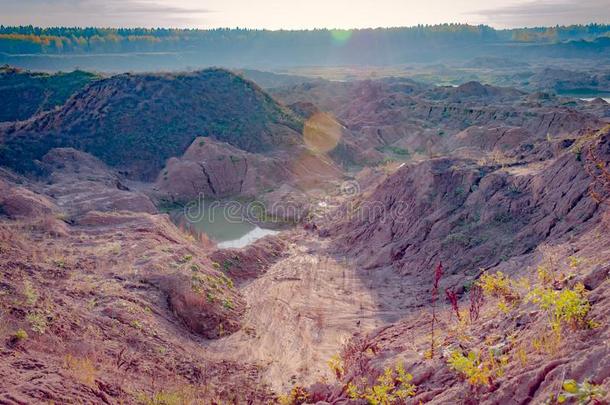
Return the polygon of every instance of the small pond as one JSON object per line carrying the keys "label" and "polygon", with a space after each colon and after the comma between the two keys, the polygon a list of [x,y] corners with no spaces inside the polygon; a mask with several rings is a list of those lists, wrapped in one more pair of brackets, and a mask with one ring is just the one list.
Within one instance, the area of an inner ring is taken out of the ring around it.
{"label": "small pond", "polygon": [[206,235],[215,242],[221,248],[242,248],[263,237],[269,235],[277,234],[279,231],[263,228],[254,222],[244,218],[237,204],[228,204],[217,202],[202,201],[197,203],[191,203],[186,207],[174,210],[170,214],[175,223],[180,224],[187,224],[190,228],[198,233],[202,233]]}
{"label": "small pond", "polygon": [[600,98],[609,103],[610,103],[610,92],[606,92],[588,91],[582,90],[584,91],[579,91],[561,92],[557,93],[561,96],[565,96],[570,97],[577,98],[584,101],[591,101],[597,98]]}

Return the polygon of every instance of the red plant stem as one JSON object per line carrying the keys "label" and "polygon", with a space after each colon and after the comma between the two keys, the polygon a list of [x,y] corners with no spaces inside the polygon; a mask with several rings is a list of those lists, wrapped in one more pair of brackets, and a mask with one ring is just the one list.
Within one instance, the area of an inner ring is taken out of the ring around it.
{"label": "red plant stem", "polygon": [[479,317],[480,309],[484,301],[482,288],[476,283],[470,288],[470,321],[475,322]]}
{"label": "red plant stem", "polygon": [[453,291],[449,290],[446,290],[446,295],[451,304],[453,310],[456,314],[458,321],[461,321],[461,316],[459,311],[459,307],[457,293]]}

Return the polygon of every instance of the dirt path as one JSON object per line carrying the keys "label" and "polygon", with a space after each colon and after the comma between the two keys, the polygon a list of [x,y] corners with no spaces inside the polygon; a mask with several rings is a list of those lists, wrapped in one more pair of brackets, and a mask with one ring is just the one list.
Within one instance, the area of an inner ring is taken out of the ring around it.
{"label": "dirt path", "polygon": [[[324,248],[324,241],[309,238],[305,241],[290,245],[288,257],[278,262],[262,277],[243,288],[249,307],[244,328],[235,334],[210,344],[210,349],[224,356],[231,356],[238,360],[259,363],[267,368],[266,378],[276,391],[285,392],[297,381],[301,384],[309,384],[325,377],[331,377],[326,362],[339,351],[343,343],[356,332],[365,332],[380,326],[404,313],[396,303],[402,298],[400,285],[394,280],[382,279],[364,284],[356,266],[321,253]],[[380,303],[378,288],[385,288],[384,302]]]}

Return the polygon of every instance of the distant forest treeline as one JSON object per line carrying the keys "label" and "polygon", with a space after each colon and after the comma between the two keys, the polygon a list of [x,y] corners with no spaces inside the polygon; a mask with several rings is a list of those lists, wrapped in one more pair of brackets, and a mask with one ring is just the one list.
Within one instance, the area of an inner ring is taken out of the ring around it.
{"label": "distant forest treeline", "polygon": [[469,59],[480,56],[498,56],[523,60],[547,57],[608,59],[610,48],[610,25],[597,24],[502,30],[497,30],[485,25],[444,24],[407,27],[348,30],[330,30],[324,29],[292,31],[281,30],[277,31],[246,29],[120,29],[98,28],[38,28],[30,26],[14,27],[0,26],[0,63],[34,69],[55,70],[79,68],[103,71],[186,69],[207,66],[270,68],[293,66],[390,65],[416,62],[439,62]]}
{"label": "distant forest treeline", "polygon": [[573,40],[592,40],[602,36],[610,37],[610,25],[597,24],[501,30],[482,25],[475,26],[463,24],[443,24],[441,25],[421,25],[412,27],[346,30],[328,30],[324,29],[292,31],[277,31],[246,29],[213,29],[209,30],[187,29],[153,29],[71,28],[67,27],[41,28],[30,26],[10,27],[0,26],[0,52],[12,54],[45,53],[92,53],[175,51],[211,49],[227,46],[234,48],[255,46],[275,47],[279,49],[286,47],[308,47],[330,45],[339,45],[348,40],[371,45],[381,45],[392,48],[416,42],[447,43],[513,42],[536,43],[549,43]]}

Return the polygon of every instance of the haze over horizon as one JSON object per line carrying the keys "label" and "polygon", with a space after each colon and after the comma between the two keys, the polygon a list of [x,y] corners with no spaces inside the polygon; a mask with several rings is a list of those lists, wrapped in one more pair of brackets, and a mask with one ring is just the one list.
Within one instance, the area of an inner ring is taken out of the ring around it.
{"label": "haze over horizon", "polygon": [[606,0],[563,0],[559,1],[503,0],[473,0],[463,4],[447,0],[430,0],[424,4],[410,0],[378,0],[374,2],[367,0],[337,0],[332,2],[317,0],[305,2],[273,0],[265,0],[254,3],[243,0],[209,0],[205,2],[186,0],[147,1],[139,0],[110,0],[103,2],[88,0],[33,0],[22,2],[11,0],[0,0],[3,15],[0,19],[0,24],[7,25],[64,26],[208,28],[231,27],[270,29],[359,28],[410,26],[421,24],[459,23],[484,24],[497,28],[506,28],[598,23],[610,22],[610,9]]}

